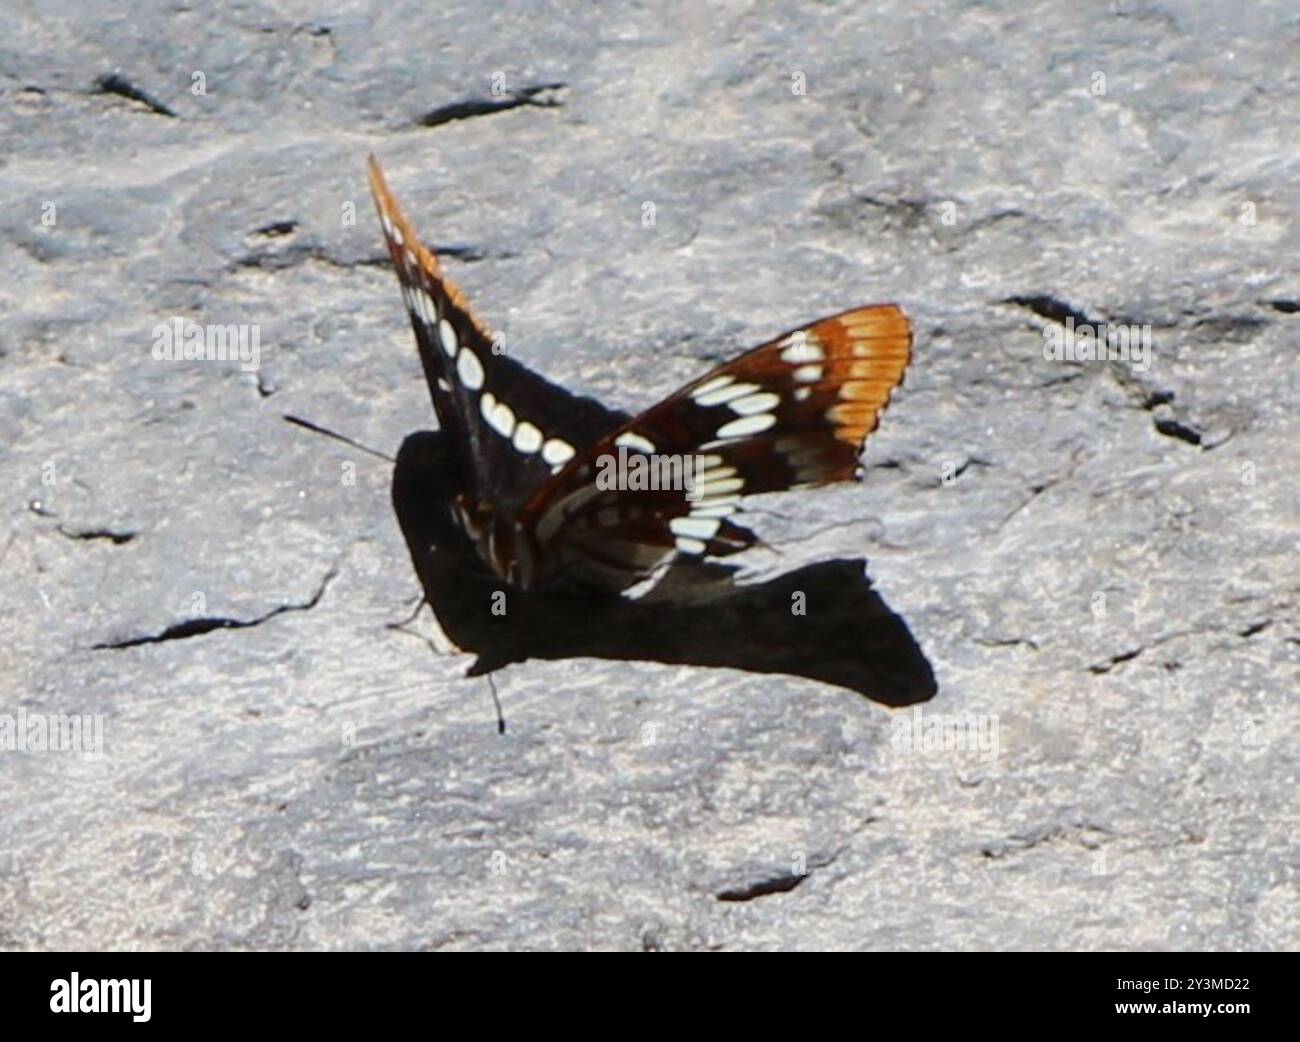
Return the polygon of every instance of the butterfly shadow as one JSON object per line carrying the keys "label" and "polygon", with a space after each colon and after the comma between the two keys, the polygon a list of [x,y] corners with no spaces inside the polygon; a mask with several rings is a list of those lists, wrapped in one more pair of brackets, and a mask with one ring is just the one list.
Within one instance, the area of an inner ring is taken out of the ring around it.
{"label": "butterfly shadow", "polygon": [[844,687],[886,706],[906,706],[929,700],[937,690],[933,670],[904,622],[872,587],[862,559],[838,559],[812,564],[761,582],[737,584],[734,567],[710,563],[672,566],[651,593],[639,600],[552,587],[522,591],[508,586],[488,569],[449,513],[448,502],[463,486],[456,456],[442,434],[421,431],[406,438],[398,455],[392,483],[393,504],[420,583],[444,633],[459,648],[479,656],[466,675],[477,676],[532,658],[552,660],[581,657],[707,666],[800,676]]}

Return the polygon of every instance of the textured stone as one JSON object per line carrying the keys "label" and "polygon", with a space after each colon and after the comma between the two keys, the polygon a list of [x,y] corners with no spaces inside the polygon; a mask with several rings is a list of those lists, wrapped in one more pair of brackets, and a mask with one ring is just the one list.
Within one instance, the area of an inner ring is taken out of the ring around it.
{"label": "textured stone", "polygon": [[[579,19],[571,7],[395,3],[305,23],[272,6],[52,3],[8,18],[0,55],[0,467],[10,504],[0,549],[0,713],[103,714],[105,755],[0,751],[0,944],[14,948],[1300,948],[1297,871],[1298,438],[1295,16],[1281,8],[1216,2],[858,7],[616,6]],[[914,366],[868,449],[865,485],[763,503],[762,532],[783,551],[764,572],[867,556],[875,590],[905,622],[933,667],[939,690],[919,711],[997,725],[997,754],[902,748],[915,715],[800,676],[589,657],[527,660],[495,674],[510,729],[498,737],[485,681],[462,677],[475,658],[386,627],[411,610],[420,590],[389,500],[390,465],[283,422],[296,413],[388,453],[434,421],[364,181],[367,152],[377,153],[409,215],[519,361],[617,408],[647,406],[713,362],[819,315],[877,300],[899,300],[918,328]],[[1151,366],[1045,360],[1044,333],[1069,319],[1151,325]],[[172,318],[260,327],[262,364],[154,361],[154,328]]]}

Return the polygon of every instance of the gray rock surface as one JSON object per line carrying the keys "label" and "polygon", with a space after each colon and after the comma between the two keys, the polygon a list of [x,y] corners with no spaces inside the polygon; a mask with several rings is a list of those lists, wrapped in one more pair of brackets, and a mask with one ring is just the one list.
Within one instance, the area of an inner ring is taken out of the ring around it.
{"label": "gray rock surface", "polygon": [[[1297,392],[1300,16],[1288,5],[1170,2],[885,5],[614,5],[348,4],[323,21],[297,21],[286,6],[48,3],[9,9],[0,70],[0,469],[8,503],[0,543],[0,713],[101,715],[104,754],[0,750],[0,945],[11,948],[795,948],[1294,949],[1300,946],[1297,780],[1300,504]],[[987,752],[904,747],[916,715],[799,677],[589,659],[530,661],[496,675],[510,730],[498,738],[484,681],[462,678],[472,658],[392,630],[419,592],[388,498],[389,465],[283,423],[294,412],[389,453],[433,416],[365,186],[364,157],[373,150],[424,235],[522,362],[624,409],[647,405],[718,359],[818,315],[875,300],[899,300],[918,327],[914,366],[868,450],[865,485],[771,502],[791,523],[780,564],[866,554],[876,585],[931,659],[940,688],[920,719],[974,721],[998,739]],[[262,364],[155,361],[153,329],[172,318],[260,327]],[[1150,325],[1150,365],[1045,359],[1044,334],[1068,319]]]}

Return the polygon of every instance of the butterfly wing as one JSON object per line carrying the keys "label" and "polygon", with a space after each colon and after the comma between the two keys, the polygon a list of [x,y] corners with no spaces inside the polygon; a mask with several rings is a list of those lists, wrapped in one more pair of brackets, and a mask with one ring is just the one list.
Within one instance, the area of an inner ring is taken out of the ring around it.
{"label": "butterfly wing", "polygon": [[[574,571],[621,589],[643,577],[672,551],[696,557],[732,553],[752,543],[752,535],[728,520],[747,496],[859,478],[861,450],[909,365],[912,336],[909,322],[899,307],[886,303],[847,311],[786,334],[710,371],[659,404],[599,438],[534,492],[519,515],[520,580],[525,587],[552,574]],[[631,464],[631,456],[690,459],[696,488],[612,489],[599,475],[614,457]]]}
{"label": "butterfly wing", "polygon": [[473,313],[463,292],[443,271],[436,255],[419,241],[392,194],[373,155],[367,161],[370,184],[389,253],[398,276],[440,426],[463,451],[462,466],[468,491],[459,507],[461,523],[475,538],[486,531],[496,515],[511,517],[538,487],[575,455],[577,447],[617,427],[629,417],[563,390],[504,355],[488,327]]}

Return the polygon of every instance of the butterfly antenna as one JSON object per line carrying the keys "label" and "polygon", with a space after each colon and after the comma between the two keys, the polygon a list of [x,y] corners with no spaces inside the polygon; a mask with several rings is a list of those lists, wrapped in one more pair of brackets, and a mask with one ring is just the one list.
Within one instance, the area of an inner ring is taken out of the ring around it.
{"label": "butterfly antenna", "polygon": [[505,733],[506,727],[495,683],[490,672],[486,676],[489,685],[497,715],[497,724],[498,734],[502,735]]}
{"label": "butterfly antenna", "polygon": [[358,450],[395,464],[396,460],[392,457],[384,453],[364,445],[346,436],[318,425],[310,421],[288,414],[283,414],[282,418],[292,424],[336,440]]}

